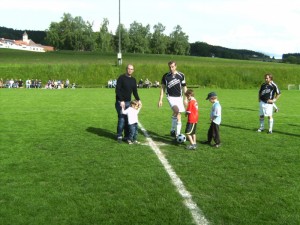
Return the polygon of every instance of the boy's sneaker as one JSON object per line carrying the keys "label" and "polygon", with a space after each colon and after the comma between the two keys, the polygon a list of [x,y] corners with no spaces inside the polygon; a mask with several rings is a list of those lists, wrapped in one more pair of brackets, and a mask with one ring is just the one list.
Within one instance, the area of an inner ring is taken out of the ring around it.
{"label": "boy's sneaker", "polygon": [[176,137],[176,131],[175,130],[171,130],[170,133],[170,134],[172,137]]}
{"label": "boy's sneaker", "polygon": [[136,140],[132,143],[135,144],[142,144],[138,141]]}
{"label": "boy's sneaker", "polygon": [[279,112],[279,108],[277,108],[273,111],[276,113]]}
{"label": "boy's sneaker", "polygon": [[126,141],[129,143],[127,144],[132,144],[134,143],[130,140]]}
{"label": "boy's sneaker", "polygon": [[195,150],[196,149],[196,145],[189,145],[185,148],[188,150]]}
{"label": "boy's sneaker", "polygon": [[261,132],[264,131],[264,128],[260,127],[257,131],[257,132]]}

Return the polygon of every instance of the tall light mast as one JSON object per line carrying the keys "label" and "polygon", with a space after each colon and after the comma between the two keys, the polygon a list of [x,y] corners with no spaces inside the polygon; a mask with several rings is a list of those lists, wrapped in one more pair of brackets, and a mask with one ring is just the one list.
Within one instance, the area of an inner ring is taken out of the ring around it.
{"label": "tall light mast", "polygon": [[119,1],[119,40],[118,45],[119,49],[118,47],[119,50],[117,55],[118,61],[118,65],[122,65],[122,60],[121,45],[121,13],[120,0]]}

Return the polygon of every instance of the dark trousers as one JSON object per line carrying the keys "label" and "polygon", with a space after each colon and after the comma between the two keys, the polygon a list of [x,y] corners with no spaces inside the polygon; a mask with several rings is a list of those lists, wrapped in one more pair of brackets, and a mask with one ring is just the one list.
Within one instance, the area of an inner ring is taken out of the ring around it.
{"label": "dark trousers", "polygon": [[[124,131],[124,137],[127,138],[129,137],[129,132],[128,119],[127,115],[122,114],[121,106],[120,105],[120,101],[116,101],[115,106],[115,108],[117,112],[118,116],[117,131],[117,138],[122,138],[123,136],[123,129]],[[130,105],[130,101],[126,101],[125,104],[125,109],[127,109]]]}
{"label": "dark trousers", "polygon": [[211,122],[208,132],[207,136],[208,138],[208,142],[211,142],[212,140],[213,139],[216,144],[220,144],[221,143],[220,138],[219,129],[219,125],[213,122]]}

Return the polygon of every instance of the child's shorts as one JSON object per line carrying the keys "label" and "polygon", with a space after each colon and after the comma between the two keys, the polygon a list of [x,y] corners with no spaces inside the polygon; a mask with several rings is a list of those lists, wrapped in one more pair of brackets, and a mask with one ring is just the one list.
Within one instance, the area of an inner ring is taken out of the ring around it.
{"label": "child's shorts", "polygon": [[186,127],[185,133],[188,135],[192,135],[196,133],[196,131],[197,123],[188,123],[187,122]]}

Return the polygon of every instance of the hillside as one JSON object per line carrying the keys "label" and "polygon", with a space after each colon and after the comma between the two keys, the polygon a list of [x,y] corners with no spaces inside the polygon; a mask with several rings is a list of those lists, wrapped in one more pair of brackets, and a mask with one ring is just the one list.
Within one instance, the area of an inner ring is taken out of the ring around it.
{"label": "hillside", "polygon": [[[0,38],[2,38],[14,40],[18,40],[22,39],[22,36],[25,31],[23,30],[15,30],[11,28],[1,27],[0,25]],[[31,40],[32,40],[36,43],[42,44],[43,45],[47,45],[45,38],[46,36],[46,32],[44,31],[40,31],[26,30],[26,32]]]}
{"label": "hillside", "polygon": [[[232,49],[224,47],[211,45],[204,42],[196,42],[194,43],[190,43],[190,54],[191,56],[214,57],[232,59],[249,60],[251,59],[263,61],[276,61],[268,56],[262,53],[244,49],[241,50],[237,49]],[[21,39],[21,38],[25,30],[15,30],[11,28],[0,27],[0,38],[10,39],[15,40]],[[29,37],[31,39],[36,43],[46,45],[50,44],[45,40],[46,35],[46,31],[40,31],[26,30]]]}
{"label": "hillside", "polygon": [[263,75],[270,72],[275,76],[275,80],[281,89],[286,89],[289,84],[300,84],[300,67],[297,65],[282,63],[276,63],[247,60],[240,60],[205,57],[166,55],[144,54],[137,54],[129,53],[123,55],[123,66],[116,66],[117,62],[116,53],[105,54],[97,52],[56,51],[43,53],[22,51],[6,49],[0,49],[0,74],[4,81],[8,79],[20,79],[25,80],[29,78],[34,79],[40,79],[44,85],[50,79],[64,80],[69,79],[70,81],[85,87],[98,87],[105,86],[108,80],[116,78],[120,74],[125,72],[125,68],[127,64],[134,64],[135,68],[134,76],[138,80],[147,78],[152,82],[161,80],[161,76],[168,70],[167,62],[174,59],[178,65],[178,70],[185,73],[189,84],[207,88],[245,89],[256,88],[263,82]]}

